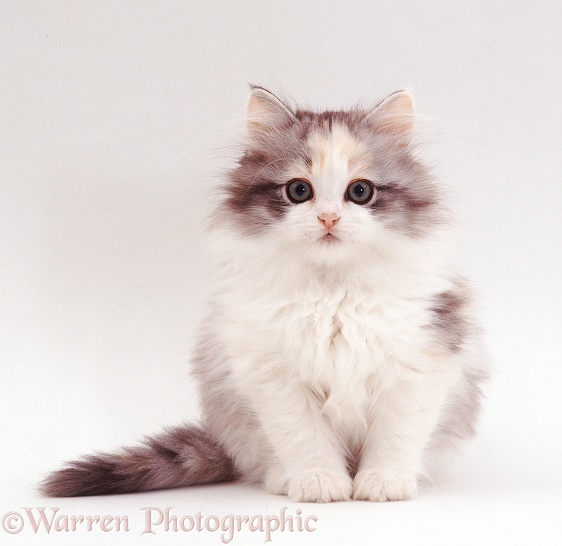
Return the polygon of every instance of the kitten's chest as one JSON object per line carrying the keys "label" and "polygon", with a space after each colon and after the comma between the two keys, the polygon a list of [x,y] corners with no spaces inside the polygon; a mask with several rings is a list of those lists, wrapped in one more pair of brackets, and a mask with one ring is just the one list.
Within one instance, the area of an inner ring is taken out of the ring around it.
{"label": "kitten's chest", "polygon": [[341,434],[343,438],[359,438],[364,430],[367,406],[384,391],[391,389],[403,370],[403,365],[414,361],[424,343],[428,318],[424,298],[399,296],[389,292],[370,290],[362,286],[328,286],[320,284],[310,284],[296,291],[261,291],[253,298],[240,293],[227,301],[224,309],[228,311],[223,331],[239,383],[271,381],[273,386],[293,380],[307,386],[313,403],[317,404],[322,413]]}
{"label": "kitten's chest", "polygon": [[285,309],[286,314],[285,327],[281,340],[284,359],[297,369],[301,379],[307,385],[323,414],[343,437],[357,438],[361,436],[368,407],[383,391],[392,389],[402,370],[402,365],[415,359],[423,340],[425,314],[422,306],[417,302],[382,294],[378,295],[342,289],[320,292],[314,297],[304,298]]}
{"label": "kitten's chest", "polygon": [[422,345],[427,331],[423,325],[428,323],[427,300],[422,297],[405,296],[393,291],[367,287],[362,283],[330,285],[318,282],[308,282],[298,289],[274,286],[257,292],[240,285],[224,292],[220,315],[224,320],[222,330],[232,355],[242,356],[243,361],[273,362],[276,367],[300,372],[302,381],[330,381],[354,376],[358,381],[364,380],[367,375],[400,361],[409,361]]}
{"label": "kitten's chest", "polygon": [[341,287],[332,290],[321,287],[282,309],[285,327],[280,333],[282,348],[291,362],[298,362],[304,379],[313,381],[319,379],[332,384],[332,378],[354,378],[361,382],[368,375],[402,360],[407,360],[420,344],[423,331],[421,327],[425,319],[424,305],[419,302],[382,293],[378,294]]}

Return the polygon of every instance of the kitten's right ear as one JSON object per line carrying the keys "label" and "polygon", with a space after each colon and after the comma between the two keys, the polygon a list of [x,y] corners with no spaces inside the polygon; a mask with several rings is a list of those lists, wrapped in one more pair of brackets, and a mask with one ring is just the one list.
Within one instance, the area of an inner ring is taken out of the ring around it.
{"label": "kitten's right ear", "polygon": [[247,119],[248,131],[253,138],[257,137],[274,129],[288,125],[296,121],[295,114],[277,97],[262,87],[256,86],[251,86],[251,93],[247,107]]}
{"label": "kitten's right ear", "polygon": [[414,108],[412,94],[406,90],[401,90],[393,93],[383,100],[367,115],[367,119],[372,123],[376,130],[387,134],[395,138],[401,142],[407,143],[410,139],[414,123]]}

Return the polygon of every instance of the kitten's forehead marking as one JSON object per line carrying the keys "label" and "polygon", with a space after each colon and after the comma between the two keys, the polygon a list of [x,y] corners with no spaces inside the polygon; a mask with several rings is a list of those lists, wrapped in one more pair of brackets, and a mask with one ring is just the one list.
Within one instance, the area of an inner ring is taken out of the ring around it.
{"label": "kitten's forehead marking", "polygon": [[329,124],[325,123],[312,131],[305,142],[311,162],[307,165],[308,177],[314,186],[315,194],[315,200],[319,209],[335,212],[339,211],[343,204],[343,197],[346,187],[353,178],[366,178],[368,165],[366,160],[368,156],[366,146],[356,138],[344,123],[333,122]]}
{"label": "kitten's forehead marking", "polygon": [[340,195],[351,179],[359,177],[365,177],[368,166],[366,159],[368,155],[365,145],[353,135],[347,126],[341,123],[333,123],[328,126],[322,126],[312,131],[309,135],[306,143],[311,161],[308,167],[310,179],[324,193],[334,194],[332,196]]}

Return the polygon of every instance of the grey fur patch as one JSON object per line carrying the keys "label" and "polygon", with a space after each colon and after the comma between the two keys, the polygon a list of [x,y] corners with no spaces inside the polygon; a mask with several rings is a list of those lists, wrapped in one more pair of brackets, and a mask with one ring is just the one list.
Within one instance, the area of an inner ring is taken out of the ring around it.
{"label": "grey fur patch", "polygon": [[240,160],[237,168],[231,172],[229,184],[226,191],[227,195],[226,204],[229,210],[235,213],[241,225],[251,232],[265,228],[272,222],[282,217],[290,204],[283,195],[285,181],[280,175],[284,160],[270,153],[248,150]]}
{"label": "grey fur patch", "polygon": [[439,341],[445,345],[451,352],[456,353],[461,350],[471,329],[471,325],[469,321],[466,309],[469,303],[468,295],[464,293],[461,283],[459,281],[455,288],[439,294],[435,297],[431,309],[433,320],[431,326],[437,334]]}

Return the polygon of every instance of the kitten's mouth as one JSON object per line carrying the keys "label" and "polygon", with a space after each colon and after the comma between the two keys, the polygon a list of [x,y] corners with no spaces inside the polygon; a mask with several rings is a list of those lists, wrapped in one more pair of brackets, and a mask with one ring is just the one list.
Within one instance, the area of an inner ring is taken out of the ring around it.
{"label": "kitten's mouth", "polygon": [[319,239],[322,243],[333,244],[339,242],[339,238],[331,233],[329,232],[325,234]]}

